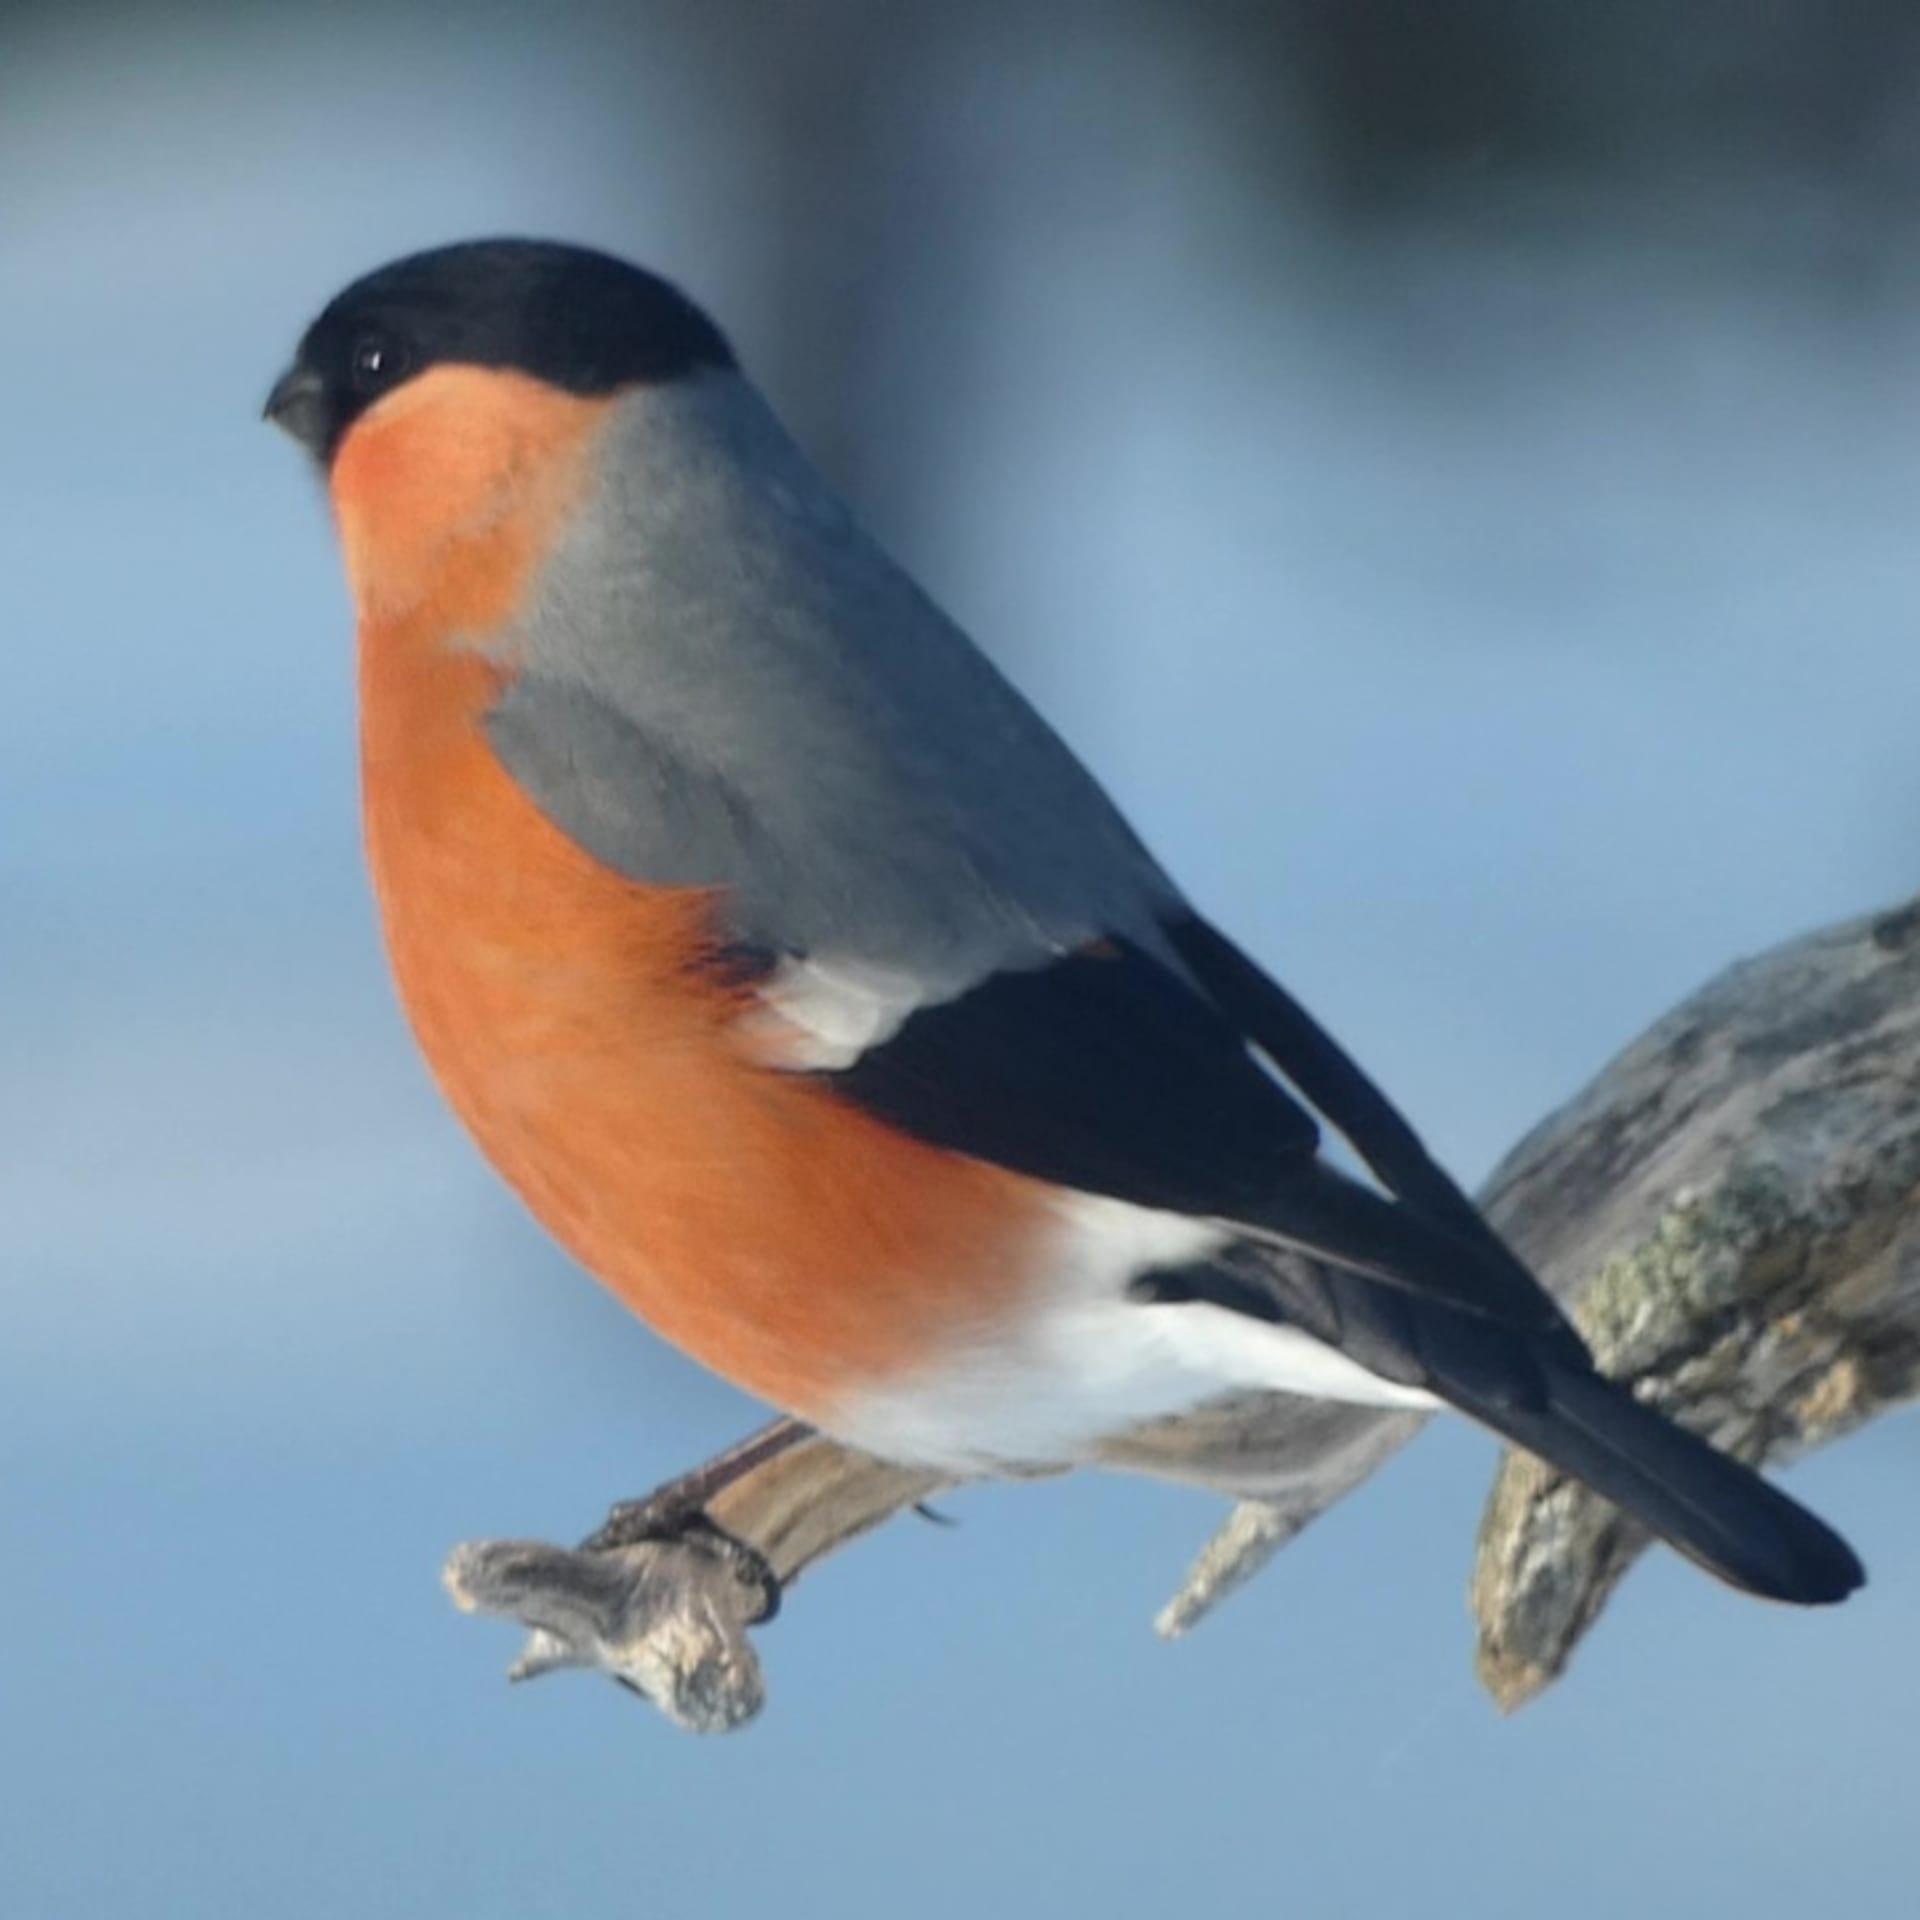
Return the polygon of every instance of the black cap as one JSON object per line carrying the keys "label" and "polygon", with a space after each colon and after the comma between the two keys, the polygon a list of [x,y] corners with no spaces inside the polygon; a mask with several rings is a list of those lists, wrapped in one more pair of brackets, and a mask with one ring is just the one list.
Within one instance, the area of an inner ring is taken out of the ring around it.
{"label": "black cap", "polygon": [[698,306],[667,281],[601,252],[553,242],[500,239],[461,243],[404,257],[356,281],[331,302],[304,335],[293,365],[272,390],[265,411],[327,463],[356,418],[380,396],[429,366],[457,363],[516,369],[577,395],[605,394],[630,385],[667,383],[705,368],[732,368],[737,364],[725,337]]}

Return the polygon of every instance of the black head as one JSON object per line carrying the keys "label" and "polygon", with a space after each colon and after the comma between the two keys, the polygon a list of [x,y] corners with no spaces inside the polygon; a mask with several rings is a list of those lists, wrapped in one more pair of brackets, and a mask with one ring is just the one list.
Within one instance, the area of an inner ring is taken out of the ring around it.
{"label": "black head", "polygon": [[632,384],[669,382],[703,368],[731,368],[737,363],[723,335],[697,306],[668,282],[603,253],[558,243],[505,239],[462,243],[407,256],[356,281],[331,302],[304,335],[293,365],[272,390],[265,412],[328,463],[354,420],[383,395],[434,364],[461,363],[519,370],[576,394],[598,396]]}

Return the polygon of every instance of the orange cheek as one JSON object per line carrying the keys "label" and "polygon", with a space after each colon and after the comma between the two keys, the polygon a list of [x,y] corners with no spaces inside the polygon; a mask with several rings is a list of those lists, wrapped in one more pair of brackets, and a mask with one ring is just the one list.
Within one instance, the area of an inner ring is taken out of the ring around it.
{"label": "orange cheek", "polygon": [[483,634],[508,618],[584,481],[590,443],[611,402],[571,395],[522,374],[466,365],[431,368],[376,404],[350,429],[334,460],[330,488],[350,585],[363,621],[397,622],[431,599],[439,632]]}

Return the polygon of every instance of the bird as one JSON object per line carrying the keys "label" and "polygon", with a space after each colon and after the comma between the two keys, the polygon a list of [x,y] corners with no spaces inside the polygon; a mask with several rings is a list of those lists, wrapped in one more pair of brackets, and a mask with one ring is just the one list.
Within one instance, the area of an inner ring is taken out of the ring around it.
{"label": "bird", "polygon": [[398,996],[435,1080],[487,1159],[570,1255],[671,1344],[808,1428],[880,1457],[961,1477],[1077,1465],[1115,1436],[1242,1392],[1389,1407],[1452,1408],[1592,1488],[1708,1572],[1745,1592],[1802,1605],[1840,1601],[1865,1578],[1853,1549],[1805,1507],[1600,1373],[1579,1331],[1346,1050],[1184,894],[1064,741],[872,536],[793,440],[713,319],[673,283],[605,252],[553,241],[499,237],[410,253],[352,282],[314,318],[265,406],[322,474],[356,611],[363,838]]}

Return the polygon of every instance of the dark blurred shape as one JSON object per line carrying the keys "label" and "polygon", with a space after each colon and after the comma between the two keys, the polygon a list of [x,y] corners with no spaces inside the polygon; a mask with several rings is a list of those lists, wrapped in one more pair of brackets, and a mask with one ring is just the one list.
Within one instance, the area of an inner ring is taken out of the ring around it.
{"label": "dark blurred shape", "polygon": [[1327,198],[1335,212],[1360,221],[1407,210],[1476,169],[1500,184],[1526,178],[1652,190],[1707,175],[1803,168],[1888,213],[1915,194],[1917,157],[1908,124],[1920,58],[1920,11],[1897,0],[1852,0],[1819,8],[1788,0],[1702,0],[1686,9],[1647,0],[1595,7],[1568,0],[1529,5],[1517,0],[1283,0],[1279,6],[1224,9],[1212,28],[1234,41],[1236,55],[1284,75],[1312,120]]}

